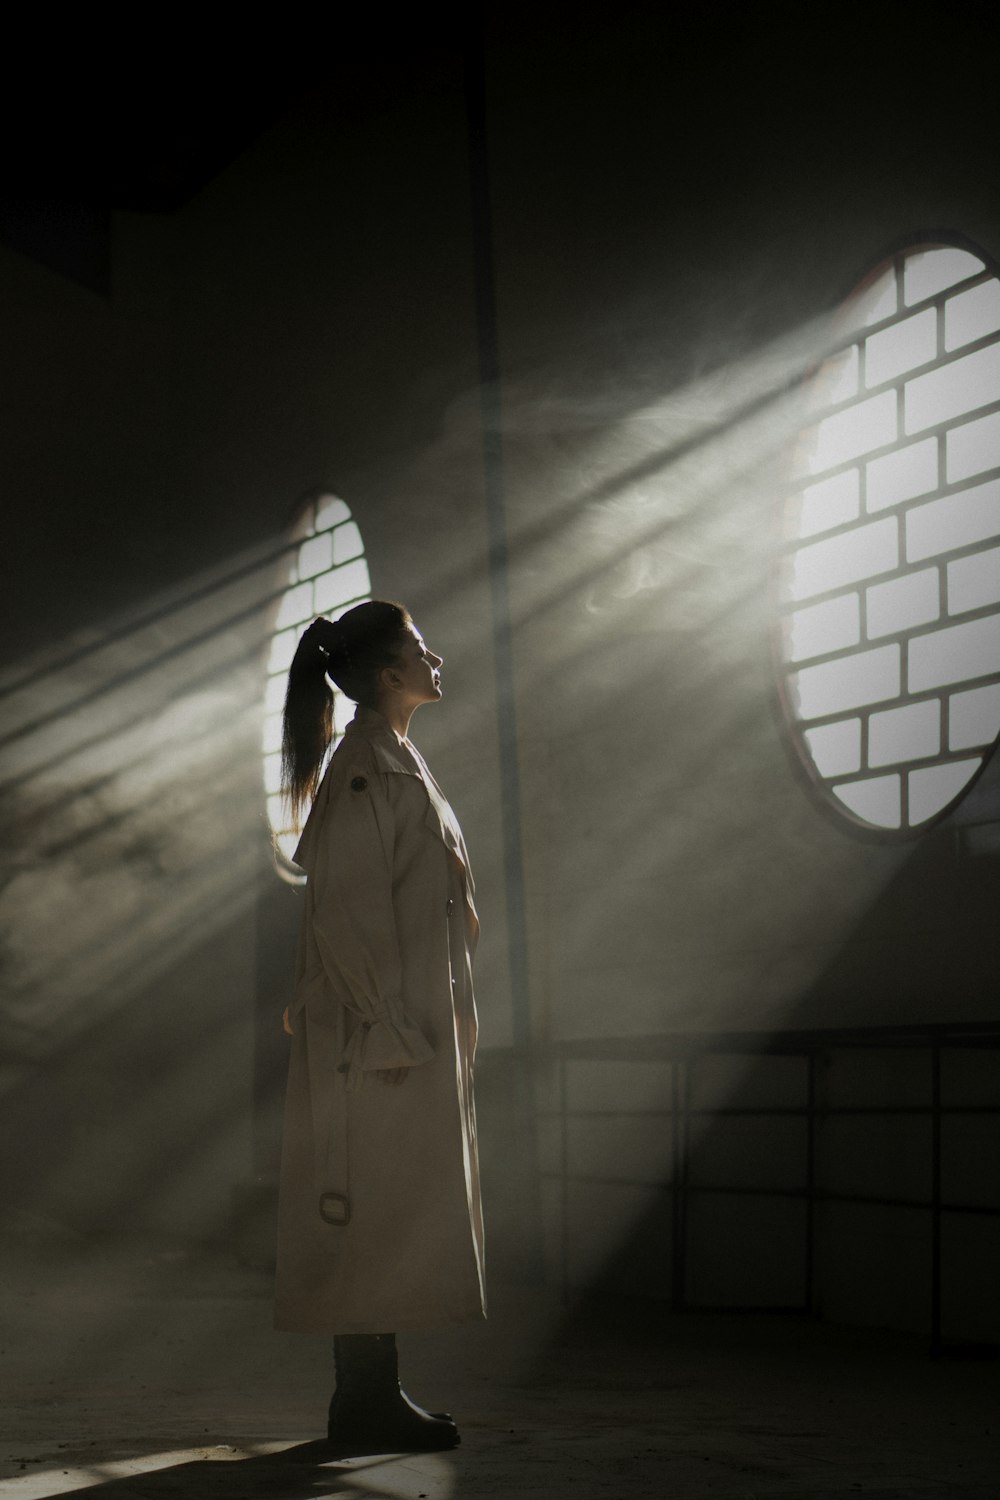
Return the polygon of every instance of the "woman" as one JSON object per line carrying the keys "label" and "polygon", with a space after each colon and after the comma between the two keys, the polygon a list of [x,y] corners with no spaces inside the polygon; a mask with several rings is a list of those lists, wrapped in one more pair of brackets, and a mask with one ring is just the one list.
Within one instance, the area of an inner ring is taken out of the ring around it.
{"label": "woman", "polygon": [[[407,732],[415,708],[441,699],[441,658],[429,651],[406,610],[394,603],[370,600],[333,621],[318,618],[303,634],[290,669],[284,720],[283,781],[296,819],[311,798],[311,808],[294,858],[307,874],[294,999],[284,1020],[292,1037],[281,1176],[275,1323],[279,1329],[335,1334],[336,1389],[330,1407],[329,1438],[342,1449],[364,1452],[447,1448],[460,1440],[450,1416],[424,1412],[399,1391],[394,1333],[484,1317],[483,1244],[472,1076],[477,1026],[470,970],[479,930],[468,858],[460,825]],[[330,679],[359,707],[322,777],[333,730]]]}

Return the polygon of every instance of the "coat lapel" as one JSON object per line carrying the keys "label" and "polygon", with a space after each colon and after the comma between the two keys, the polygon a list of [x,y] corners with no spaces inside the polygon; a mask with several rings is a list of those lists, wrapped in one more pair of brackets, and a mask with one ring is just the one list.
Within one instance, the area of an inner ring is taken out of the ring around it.
{"label": "coat lapel", "polygon": [[426,819],[427,826],[433,830],[463,867],[468,885],[472,888],[472,879],[467,852],[459,824],[448,802],[422,757],[413,747],[409,746],[418,768],[428,796]]}

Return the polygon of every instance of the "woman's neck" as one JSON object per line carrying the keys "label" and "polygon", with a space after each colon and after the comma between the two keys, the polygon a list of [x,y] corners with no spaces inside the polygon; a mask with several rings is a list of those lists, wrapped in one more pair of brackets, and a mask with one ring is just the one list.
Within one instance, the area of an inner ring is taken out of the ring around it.
{"label": "woman's neck", "polygon": [[408,728],[415,706],[407,707],[394,698],[381,698],[376,702],[375,710],[389,725],[401,740],[406,740],[408,736]]}

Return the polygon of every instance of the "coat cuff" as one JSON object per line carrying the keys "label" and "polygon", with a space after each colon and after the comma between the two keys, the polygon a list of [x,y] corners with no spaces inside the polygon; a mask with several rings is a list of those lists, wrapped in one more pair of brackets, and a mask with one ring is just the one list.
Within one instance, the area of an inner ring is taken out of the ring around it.
{"label": "coat cuff", "polygon": [[359,1024],[348,1041],[340,1067],[347,1075],[348,1090],[355,1090],[361,1087],[363,1074],[385,1069],[408,1068],[422,1064],[434,1058],[434,1051],[419,1029],[403,1015],[398,1024],[385,1018]]}

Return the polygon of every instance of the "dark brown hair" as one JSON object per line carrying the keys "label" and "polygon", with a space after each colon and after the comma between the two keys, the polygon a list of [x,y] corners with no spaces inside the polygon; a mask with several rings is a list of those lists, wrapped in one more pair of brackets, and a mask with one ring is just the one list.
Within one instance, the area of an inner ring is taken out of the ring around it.
{"label": "dark brown hair", "polygon": [[282,746],[282,789],[288,800],[294,826],[300,826],[302,812],[315,795],[326,755],[334,736],[333,699],[329,679],[355,702],[372,708],[376,706],[378,671],[395,663],[412,620],[407,610],[398,603],[372,599],[353,608],[333,622],[323,616],[313,621],[301,637],[290,667],[284,707]]}

